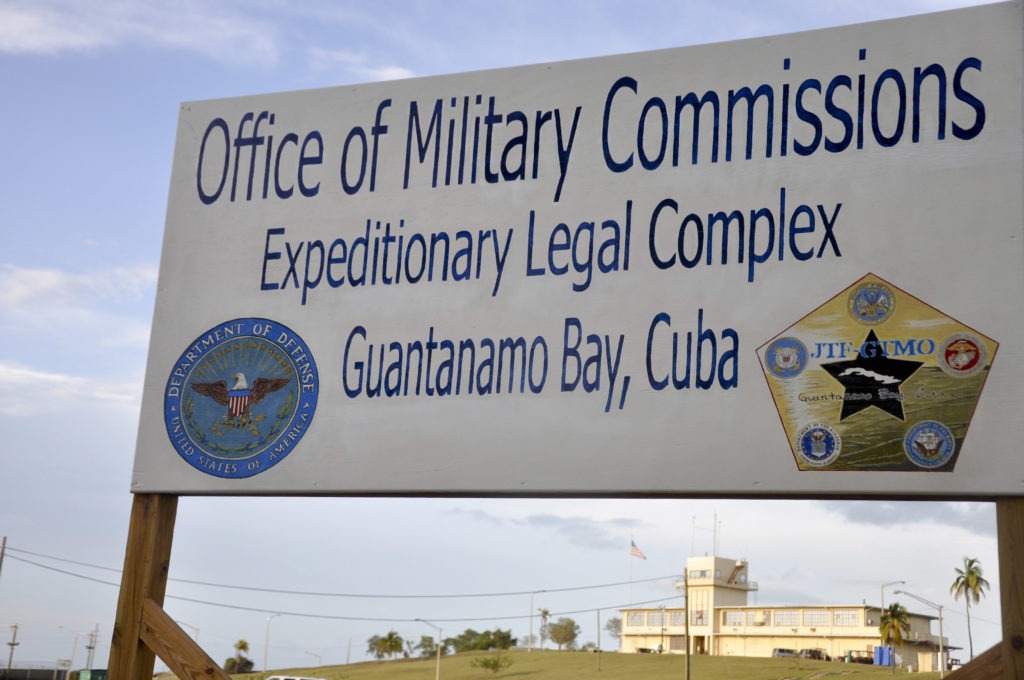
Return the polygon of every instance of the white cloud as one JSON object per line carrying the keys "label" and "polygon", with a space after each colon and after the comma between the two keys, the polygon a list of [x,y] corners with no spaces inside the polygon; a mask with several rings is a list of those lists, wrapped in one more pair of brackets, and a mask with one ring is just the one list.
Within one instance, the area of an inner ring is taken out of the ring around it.
{"label": "white cloud", "polygon": [[152,294],[157,278],[157,268],[151,265],[122,266],[104,270],[84,273],[72,273],[54,269],[23,268],[10,265],[0,265],[0,306],[38,310],[40,306],[72,306],[99,301],[122,303],[139,301]]}
{"label": "white cloud", "polygon": [[130,45],[156,45],[201,53],[225,61],[243,60],[247,63],[275,64],[279,55],[272,24],[207,3],[197,2],[164,3],[151,0],[108,0],[100,4],[83,0],[10,0],[0,5],[0,53],[21,54],[54,54]]}
{"label": "white cloud", "polygon": [[48,372],[31,368],[20,364],[0,360],[0,414],[15,417],[24,417],[45,413],[57,413],[64,412],[82,402],[100,402],[137,409],[139,396],[141,392],[141,383],[124,383],[100,382],[86,377]]}
{"label": "white cloud", "polygon": [[340,69],[362,80],[377,81],[393,80],[412,77],[416,74],[411,70],[397,65],[385,65],[373,66],[369,64],[369,58],[366,54],[345,50],[331,50],[322,48],[312,47],[307,50],[308,62],[313,71],[327,71]]}

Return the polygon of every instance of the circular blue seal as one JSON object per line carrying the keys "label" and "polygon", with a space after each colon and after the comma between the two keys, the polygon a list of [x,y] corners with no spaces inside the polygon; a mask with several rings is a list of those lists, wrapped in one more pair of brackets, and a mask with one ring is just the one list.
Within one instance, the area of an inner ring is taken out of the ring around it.
{"label": "circular blue seal", "polygon": [[197,470],[221,478],[247,478],[263,472],[282,460],[293,450],[310,426],[317,403],[319,384],[317,369],[309,348],[297,334],[282,324],[262,318],[242,318],[225,322],[206,331],[185,349],[170,371],[164,397],[165,424],[170,441],[180,456]]}
{"label": "circular blue seal", "polygon": [[772,342],[768,347],[765,353],[765,362],[769,371],[778,378],[787,379],[799,375],[806,368],[808,357],[807,349],[804,344],[795,338],[789,337],[783,337]]}
{"label": "circular blue seal", "polygon": [[861,323],[867,325],[877,325],[883,323],[891,317],[895,309],[895,296],[891,288],[879,282],[866,282],[854,289],[848,300],[848,308],[851,316]]}
{"label": "circular blue seal", "polygon": [[836,460],[841,450],[841,438],[837,431],[829,425],[824,423],[810,423],[799,430],[796,437],[796,450],[801,460],[812,467],[826,467]]}
{"label": "circular blue seal", "polygon": [[955,437],[947,426],[937,421],[928,420],[917,423],[907,430],[903,444],[904,450],[909,460],[919,467],[929,469],[939,468],[946,464],[952,457],[956,449]]}

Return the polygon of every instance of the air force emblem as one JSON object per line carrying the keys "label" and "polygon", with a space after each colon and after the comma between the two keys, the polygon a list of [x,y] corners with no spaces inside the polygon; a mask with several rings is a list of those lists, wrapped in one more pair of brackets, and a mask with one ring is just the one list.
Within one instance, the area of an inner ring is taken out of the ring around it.
{"label": "air force emblem", "polygon": [[170,440],[178,454],[193,467],[207,474],[227,478],[250,477],[270,468],[292,452],[311,424],[318,397],[318,374],[312,355],[300,337],[284,325],[269,320],[249,318],[230,321],[210,329],[185,350],[171,371],[165,394],[165,423]]}

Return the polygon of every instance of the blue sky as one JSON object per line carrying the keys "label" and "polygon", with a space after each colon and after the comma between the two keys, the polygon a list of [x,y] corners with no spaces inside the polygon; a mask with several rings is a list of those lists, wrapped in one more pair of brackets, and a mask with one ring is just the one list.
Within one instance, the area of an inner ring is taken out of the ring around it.
{"label": "blue sky", "polygon": [[[85,664],[84,633],[99,627],[96,667],[105,665],[117,591],[112,585],[123,557],[130,503],[129,483],[179,103],[186,101],[476,70],[762,36],[972,5],[958,0],[719,2],[453,2],[180,2],[53,0],[2,0],[0,4],[0,129],[4,131],[0,184],[0,428],[6,435],[0,477],[0,531],[11,549],[0,570],[0,624],[20,624],[15,663],[48,663],[76,652],[76,667]],[[530,591],[537,606],[571,614],[583,627],[582,641],[596,639],[596,608],[604,620],[626,603],[675,597],[671,582],[688,554],[711,552],[717,535],[720,555],[749,558],[759,603],[877,603],[881,584],[906,579],[906,589],[946,606],[945,630],[954,645],[967,647],[962,608],[947,593],[962,556],[979,557],[994,590],[974,614],[975,650],[985,650],[1000,638],[994,511],[988,504],[714,500],[181,498],[166,609],[220,662],[240,637],[249,641],[258,668],[266,652],[272,668],[363,659],[368,637],[393,629],[415,640],[434,631],[414,619],[439,621],[447,634],[496,627],[527,634]],[[449,595],[518,593],[486,597],[400,598],[277,595],[183,582],[355,595]],[[629,558],[631,536],[649,559]],[[568,593],[559,589],[618,584]]]}

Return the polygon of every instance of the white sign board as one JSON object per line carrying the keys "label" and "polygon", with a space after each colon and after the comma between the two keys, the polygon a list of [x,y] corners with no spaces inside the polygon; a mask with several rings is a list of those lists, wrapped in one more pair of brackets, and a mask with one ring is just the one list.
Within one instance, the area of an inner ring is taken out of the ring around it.
{"label": "white sign board", "polygon": [[1020,388],[1024,381],[1024,212],[1022,208],[1022,6],[1016,2],[905,19],[746,41],[476,73],[184,104],[181,111],[132,491],[191,494],[748,495],[983,497],[1024,493]]}

